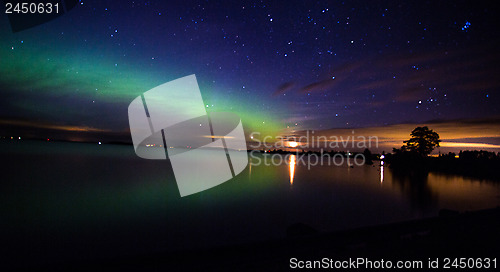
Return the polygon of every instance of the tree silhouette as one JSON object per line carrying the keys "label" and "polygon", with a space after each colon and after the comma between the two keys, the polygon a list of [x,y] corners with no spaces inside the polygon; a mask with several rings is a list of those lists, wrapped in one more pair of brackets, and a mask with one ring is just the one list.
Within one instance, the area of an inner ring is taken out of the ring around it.
{"label": "tree silhouette", "polygon": [[365,164],[370,165],[374,164],[373,163],[373,159],[372,161],[373,156],[371,152],[367,147],[363,152],[363,155],[365,159]]}
{"label": "tree silhouette", "polygon": [[423,156],[427,156],[429,154],[433,151],[435,147],[439,147],[439,134],[430,129],[426,126],[422,127],[416,127],[411,133],[411,139],[403,142],[407,145],[402,146],[402,151],[410,151],[415,152]]}

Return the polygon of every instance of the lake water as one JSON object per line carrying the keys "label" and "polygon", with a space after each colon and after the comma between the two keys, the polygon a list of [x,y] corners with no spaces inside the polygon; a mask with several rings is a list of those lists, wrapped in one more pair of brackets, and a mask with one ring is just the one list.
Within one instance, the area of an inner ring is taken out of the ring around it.
{"label": "lake water", "polygon": [[[278,166],[250,165],[235,178],[207,191],[181,198],[169,162],[145,160],[136,156],[132,146],[42,142],[0,140],[2,166],[0,192],[1,227],[5,249],[10,247],[12,256],[20,254],[33,261],[48,262],[64,258],[81,259],[129,254],[137,254],[260,241],[285,237],[287,227],[298,222],[307,224],[320,231],[331,231],[436,216],[441,208],[463,211],[490,208],[500,206],[500,184],[457,176],[434,174],[419,177],[394,174],[389,168],[376,164],[350,167],[346,164],[339,166],[320,166],[308,167],[303,165],[283,164]],[[258,155],[261,160],[267,155]]]}

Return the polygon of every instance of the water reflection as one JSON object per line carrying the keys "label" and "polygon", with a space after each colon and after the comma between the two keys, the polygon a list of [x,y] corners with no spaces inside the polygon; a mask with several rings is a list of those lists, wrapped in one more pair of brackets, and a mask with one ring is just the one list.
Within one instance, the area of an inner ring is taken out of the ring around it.
{"label": "water reflection", "polygon": [[381,161],[380,168],[380,180],[381,184],[383,183],[384,179],[384,163],[385,162]]}
{"label": "water reflection", "polygon": [[252,169],[252,165],[253,163],[251,157],[249,160],[249,179],[251,179]]}
{"label": "water reflection", "polygon": [[412,211],[417,211],[424,214],[429,212],[435,209],[438,205],[438,197],[437,193],[432,191],[429,185],[428,176],[430,175],[424,171],[400,171],[392,170],[392,175],[393,185],[395,185],[395,188],[399,188],[406,196],[409,199]]}
{"label": "water reflection", "polygon": [[[150,243],[155,253],[159,246],[172,250],[248,243],[270,239],[281,239],[290,225],[301,222],[326,232],[408,220],[437,215],[440,208],[464,210],[475,210],[500,206],[500,184],[455,176],[412,173],[396,173],[385,165],[366,165],[349,167],[347,162],[339,166],[319,165],[308,168],[299,156],[289,155],[281,160],[276,156],[274,161],[289,162],[278,165],[269,164],[271,154],[258,154],[252,157],[248,169],[231,180],[204,192],[183,198],[179,196],[174,174],[168,162],[139,159],[130,146],[26,142],[21,145],[7,145],[0,141],[0,160],[4,168],[0,185],[0,203],[2,207],[2,222],[12,223],[12,232],[6,234],[11,238],[6,246],[21,246],[29,249],[32,244],[36,250],[27,252],[30,256],[60,256],[59,252],[44,250],[55,248],[52,237],[60,244],[69,245],[78,252],[86,250],[90,247],[103,250],[95,253],[100,256],[107,254],[108,244],[126,244],[123,250],[135,254],[145,254],[142,248]],[[123,237],[136,237],[124,243]],[[34,237],[34,241],[26,240],[26,235]]]}
{"label": "water reflection", "polygon": [[291,154],[289,158],[289,167],[290,183],[291,187],[293,185],[295,169],[296,161],[296,155]]}
{"label": "water reflection", "polygon": [[[43,145],[36,143],[30,145],[26,144],[20,152],[18,147],[2,146],[5,169],[3,176],[8,182],[3,182],[0,192],[0,199],[24,210],[21,216],[13,207],[4,217],[21,222],[36,230],[41,221],[49,227],[63,219],[76,225],[80,222],[99,225],[104,221],[122,220],[121,218],[141,218],[136,221],[142,224],[143,217],[162,218],[151,224],[161,226],[162,233],[173,233],[180,237],[187,231],[185,223],[176,223],[168,227],[168,232],[163,229],[168,217],[189,214],[183,222],[195,226],[214,227],[211,211],[221,211],[228,229],[239,229],[233,236],[248,237],[253,233],[278,237],[291,223],[302,222],[327,230],[341,229],[399,221],[434,215],[442,208],[465,210],[490,208],[500,205],[500,187],[498,183],[482,182],[455,176],[415,173],[396,173],[385,165],[347,167],[347,163],[340,166],[319,165],[308,168],[299,156],[291,154],[281,159],[289,165],[266,165],[264,158],[269,155],[258,154],[252,157],[247,171],[239,175],[232,180],[199,194],[185,198],[179,197],[173,171],[162,161],[140,160],[129,146],[97,145],[58,143]],[[205,239],[200,233],[199,242]],[[69,161],[72,167],[64,167]],[[242,226],[243,222],[253,227]],[[199,231],[194,227],[188,230]],[[300,174],[295,177],[295,170]]]}

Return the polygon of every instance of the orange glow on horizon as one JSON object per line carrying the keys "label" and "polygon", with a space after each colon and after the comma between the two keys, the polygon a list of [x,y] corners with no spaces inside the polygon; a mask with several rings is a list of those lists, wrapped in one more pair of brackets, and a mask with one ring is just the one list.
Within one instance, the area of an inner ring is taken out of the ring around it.
{"label": "orange glow on horizon", "polygon": [[[385,126],[367,127],[352,129],[341,128],[315,131],[314,135],[309,134],[309,137],[315,136],[313,141],[316,146],[325,147],[331,149],[343,149],[344,144],[352,145],[353,137],[355,145],[364,140],[369,144],[370,140],[373,145],[366,147],[370,149],[390,151],[394,148],[399,148],[404,144],[403,141],[408,140],[413,129],[418,126],[427,126],[439,134],[441,142],[440,146],[455,152],[459,150],[482,149],[500,149],[500,144],[494,141],[500,137],[500,129],[497,122],[485,120],[476,122],[472,119],[467,122],[461,121],[447,121],[440,123],[419,124],[415,123],[398,124]],[[297,137],[304,137],[307,141],[300,141],[302,146],[311,145],[312,141],[307,137],[307,131],[297,131],[294,136]],[[376,137],[378,140],[378,147],[376,141],[371,140],[369,137]]]}
{"label": "orange glow on horizon", "polygon": [[441,142],[440,145],[442,147],[451,147],[470,148],[500,148],[500,145],[490,144],[480,143],[476,143],[458,142]]}

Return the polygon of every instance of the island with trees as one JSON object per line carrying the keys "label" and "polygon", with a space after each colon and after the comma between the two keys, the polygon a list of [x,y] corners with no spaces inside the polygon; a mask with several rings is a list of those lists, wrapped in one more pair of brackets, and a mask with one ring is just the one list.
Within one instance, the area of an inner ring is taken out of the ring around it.
{"label": "island with trees", "polygon": [[394,148],[392,154],[385,155],[385,159],[391,168],[401,173],[405,172],[409,174],[413,174],[417,172],[426,173],[430,171],[468,176],[478,178],[500,181],[500,176],[497,169],[500,169],[500,153],[496,153],[487,151],[460,151],[458,155],[454,153],[440,154],[437,157],[428,155],[440,144],[439,134],[425,126],[416,128],[410,133],[411,138],[403,142],[404,144],[400,149]]}

